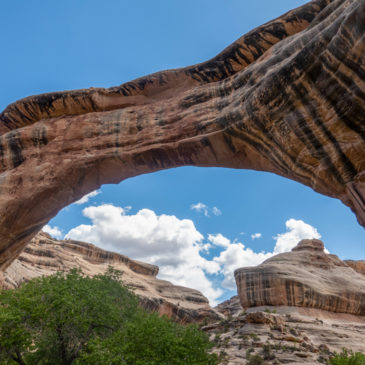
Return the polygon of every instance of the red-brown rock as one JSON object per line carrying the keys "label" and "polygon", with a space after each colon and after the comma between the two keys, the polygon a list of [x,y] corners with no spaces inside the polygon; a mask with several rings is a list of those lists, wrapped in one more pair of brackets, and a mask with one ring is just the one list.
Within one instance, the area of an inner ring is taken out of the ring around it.
{"label": "red-brown rock", "polygon": [[301,182],[318,192],[339,199],[353,210],[361,224],[365,226],[365,40],[365,0],[315,0],[255,29],[243,36],[214,58],[199,65],[156,73],[110,89],[92,89],[50,93],[22,99],[8,106],[0,115],[0,267],[3,271],[20,253],[33,236],[62,208],[105,183],[115,183],[136,175],[183,165],[216,166],[267,171]]}

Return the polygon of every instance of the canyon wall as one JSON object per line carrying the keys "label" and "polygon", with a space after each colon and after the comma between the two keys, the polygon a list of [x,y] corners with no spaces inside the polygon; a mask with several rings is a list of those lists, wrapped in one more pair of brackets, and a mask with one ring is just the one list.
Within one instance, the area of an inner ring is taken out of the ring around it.
{"label": "canyon wall", "polygon": [[22,283],[36,277],[53,274],[60,271],[66,272],[73,268],[78,268],[85,274],[91,276],[105,273],[109,266],[122,272],[122,282],[141,298],[142,305],[147,309],[159,312],[184,323],[196,322],[206,319],[218,319],[220,315],[210,307],[207,299],[197,290],[174,285],[167,281],[156,278],[159,270],[157,266],[133,260],[123,255],[103,250],[89,243],[71,240],[57,240],[41,231],[37,236],[33,238],[21,254],[5,271],[0,285],[8,289],[16,288]]}

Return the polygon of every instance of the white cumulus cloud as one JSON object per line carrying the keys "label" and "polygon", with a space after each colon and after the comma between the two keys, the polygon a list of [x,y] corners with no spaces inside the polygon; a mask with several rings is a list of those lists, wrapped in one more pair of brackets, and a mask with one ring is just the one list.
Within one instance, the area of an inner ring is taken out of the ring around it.
{"label": "white cumulus cloud", "polygon": [[276,254],[289,251],[293,248],[298,244],[300,240],[314,238],[318,239],[322,237],[321,236],[317,229],[301,220],[297,220],[292,218],[285,222],[287,232],[279,234],[273,238],[277,241],[274,249],[274,253]]}
{"label": "white cumulus cloud", "polygon": [[262,237],[262,234],[260,233],[254,233],[256,234],[252,234],[251,237],[252,240],[257,239]]}
{"label": "white cumulus cloud", "polygon": [[80,225],[70,230],[65,237],[93,243],[105,249],[119,252],[135,259],[154,264],[160,266],[159,278],[171,281],[176,284],[197,289],[205,294],[213,305],[217,303],[217,298],[222,295],[223,291],[213,287],[212,282],[207,278],[206,273],[213,274],[219,271],[219,264],[201,257],[200,252],[207,249],[207,245],[203,243],[203,236],[195,227],[193,221],[186,219],[179,219],[175,216],[163,215],[157,216],[153,210],[143,209],[134,214],[128,215],[125,209],[109,204],[99,205],[83,208],[83,215],[91,220],[92,224],[88,225]]}
{"label": "white cumulus cloud", "polygon": [[221,234],[219,233],[217,234],[209,234],[208,236],[208,240],[216,246],[222,247],[226,248],[230,246],[231,244],[230,240]]}
{"label": "white cumulus cloud", "polygon": [[[217,257],[212,260],[220,266],[220,273],[224,274],[224,279],[222,283],[222,287],[232,290],[236,289],[234,277],[234,271],[240,267],[257,266],[267,259],[279,253],[291,251],[291,249],[297,245],[301,239],[310,238],[322,238],[316,228],[308,224],[301,220],[296,220],[292,218],[286,221],[287,232],[279,234],[275,236],[276,242],[273,252],[256,252],[242,243],[237,241],[232,242],[221,234],[212,235],[208,235],[209,242],[215,246],[224,248]],[[261,238],[261,233],[251,235],[252,239]]]}
{"label": "white cumulus cloud", "polygon": [[225,250],[221,251],[219,256],[215,257],[213,261],[218,264],[221,268],[220,272],[224,275],[224,279],[222,283],[222,287],[232,290],[236,290],[236,285],[234,277],[234,271],[240,267],[255,266],[274,255],[273,253],[255,252],[250,248],[246,248],[244,244],[240,242],[232,242],[227,238],[219,234],[217,235],[209,235],[208,239],[214,244],[221,247],[225,247]]}
{"label": "white cumulus cloud", "polygon": [[[91,224],[82,224],[70,230],[64,237],[93,243],[107,250],[119,252],[134,259],[158,265],[160,269],[158,277],[170,281],[175,284],[197,289],[201,291],[210,301],[211,305],[215,305],[225,289],[236,290],[234,271],[240,267],[255,266],[276,254],[290,250],[303,238],[321,238],[316,228],[300,220],[290,219],[286,221],[286,231],[275,236],[275,247],[269,252],[256,252],[241,242],[231,240],[220,233],[216,234],[208,234],[207,240],[197,229],[191,219],[180,219],[172,215],[158,215],[151,209],[141,209],[135,214],[130,213],[131,207],[122,208],[111,204],[104,204],[99,206],[90,206],[83,209],[83,215],[91,220]],[[214,286],[210,275],[223,275],[221,287]],[[208,260],[201,255],[213,247],[216,256]],[[204,212],[206,205],[198,202],[197,209]],[[252,239],[261,237],[261,233],[251,234]],[[49,227],[48,232],[57,228],[56,234],[60,233],[57,227]]]}
{"label": "white cumulus cloud", "polygon": [[78,201],[74,202],[74,204],[79,205],[87,203],[90,199],[100,194],[100,191],[96,190],[85,195],[80,199]]}
{"label": "white cumulus cloud", "polygon": [[45,232],[49,234],[53,237],[58,239],[62,238],[62,231],[56,226],[53,227],[47,224],[41,229]]}

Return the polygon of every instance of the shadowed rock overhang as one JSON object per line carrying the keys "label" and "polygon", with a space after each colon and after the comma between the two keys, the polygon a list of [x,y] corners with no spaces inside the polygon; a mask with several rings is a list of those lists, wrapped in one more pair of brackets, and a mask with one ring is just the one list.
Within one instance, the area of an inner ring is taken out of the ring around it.
{"label": "shadowed rock overhang", "polygon": [[249,32],[211,60],[194,66],[156,73],[116,87],[58,92],[28,97],[9,105],[0,115],[0,269],[4,270],[19,254],[32,237],[61,209],[102,184],[115,183],[136,175],[184,165],[225,167],[269,171],[305,184],[320,193],[337,198],[352,209],[361,225],[365,226],[365,39],[365,0],[315,0]]}

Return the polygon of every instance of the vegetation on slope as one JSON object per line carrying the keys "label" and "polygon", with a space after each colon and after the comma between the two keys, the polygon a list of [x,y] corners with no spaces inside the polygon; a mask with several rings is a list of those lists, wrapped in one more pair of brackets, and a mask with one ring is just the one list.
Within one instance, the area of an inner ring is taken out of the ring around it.
{"label": "vegetation on slope", "polygon": [[337,355],[330,359],[330,364],[333,365],[365,365],[365,355],[359,352],[354,353],[350,351],[343,350],[342,354],[337,354]]}

